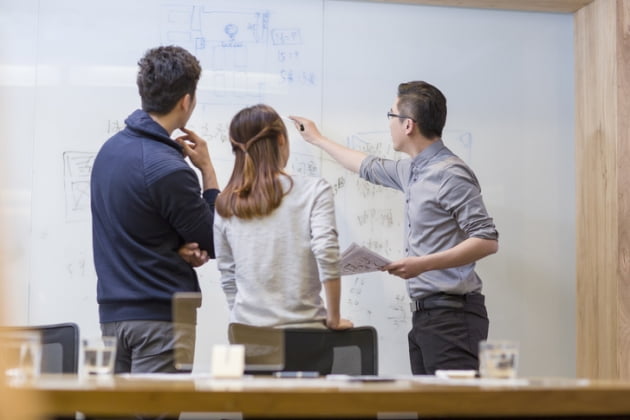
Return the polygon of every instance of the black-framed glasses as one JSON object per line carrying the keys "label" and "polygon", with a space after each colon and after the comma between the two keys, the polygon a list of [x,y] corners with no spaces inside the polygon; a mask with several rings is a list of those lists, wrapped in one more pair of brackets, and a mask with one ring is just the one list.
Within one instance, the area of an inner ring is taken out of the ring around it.
{"label": "black-framed glasses", "polygon": [[416,120],[414,118],[407,116],[399,114],[392,113],[391,110],[387,112],[387,118],[389,119],[393,118],[408,119],[413,120],[411,121],[416,122]]}

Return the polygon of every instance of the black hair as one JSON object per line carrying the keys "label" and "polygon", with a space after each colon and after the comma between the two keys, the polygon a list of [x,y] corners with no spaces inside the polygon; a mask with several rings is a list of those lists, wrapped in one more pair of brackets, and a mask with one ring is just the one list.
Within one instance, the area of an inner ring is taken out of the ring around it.
{"label": "black hair", "polygon": [[142,103],[142,109],[146,112],[162,115],[166,114],[172,110],[176,104],[184,95],[189,94],[194,97],[197,84],[201,74],[201,67],[197,58],[183,48],[175,46],[161,46],[147,51],[143,58],[138,62],[139,68],[137,79],[137,83]]}
{"label": "black hair", "polygon": [[442,92],[434,86],[424,81],[411,81],[413,82],[401,83],[398,88],[398,111],[402,114],[409,116],[416,122],[422,135],[429,139],[441,138],[446,119],[447,112],[446,99]]}

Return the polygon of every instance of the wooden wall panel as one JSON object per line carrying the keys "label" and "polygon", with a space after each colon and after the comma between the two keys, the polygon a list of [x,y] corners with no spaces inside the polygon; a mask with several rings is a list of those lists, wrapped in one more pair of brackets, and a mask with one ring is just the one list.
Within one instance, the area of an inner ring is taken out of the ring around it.
{"label": "wooden wall panel", "polygon": [[442,6],[448,6],[472,8],[502,9],[509,10],[536,11],[547,12],[561,12],[570,13],[575,12],[594,0],[370,0],[375,1],[395,3],[403,3]]}
{"label": "wooden wall panel", "polygon": [[627,124],[628,98],[621,98],[619,87],[627,84],[627,71],[618,72],[625,67],[619,57],[628,30],[626,21],[628,2],[624,0],[597,0],[575,13],[576,148],[577,222],[576,231],[577,255],[577,375],[581,377],[630,379],[628,364],[630,352],[630,291],[627,280],[630,269],[629,253],[630,241],[630,198],[627,193],[630,183],[628,136],[621,133]]}
{"label": "wooden wall panel", "polygon": [[617,58],[617,77],[616,81],[617,101],[618,170],[619,186],[618,194],[619,244],[618,254],[619,268],[618,300],[619,324],[617,361],[620,378],[630,379],[630,0],[617,0],[616,32]]}

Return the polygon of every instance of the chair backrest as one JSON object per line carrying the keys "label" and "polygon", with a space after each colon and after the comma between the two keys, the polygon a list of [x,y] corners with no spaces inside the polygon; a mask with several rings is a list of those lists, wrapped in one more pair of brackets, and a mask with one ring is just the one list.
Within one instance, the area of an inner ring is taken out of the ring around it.
{"label": "chair backrest", "polygon": [[73,323],[61,323],[59,324],[54,324],[34,326],[33,328],[40,331],[42,339],[42,372],[47,373],[78,373],[79,349],[79,328],[77,324]]}
{"label": "chair backrest", "polygon": [[44,325],[12,327],[2,327],[2,331],[33,331],[38,332],[41,338],[42,350],[41,373],[78,373],[79,349],[79,328],[77,324],[73,323],[61,323]]}
{"label": "chair backrest", "polygon": [[284,330],[267,327],[259,327],[236,323],[231,323],[228,327],[228,336],[230,344],[241,344],[245,346],[245,373],[250,373],[267,374],[283,370],[284,366],[285,353],[284,334]]}
{"label": "chair backrest", "polygon": [[268,373],[276,371],[316,371],[323,374],[378,375],[378,342],[376,330],[370,326],[356,327],[348,330],[336,331],[325,329],[301,328],[285,328],[285,329],[249,326],[241,324],[230,324],[229,335],[231,344],[245,344],[246,373]]}
{"label": "chair backrest", "polygon": [[[172,302],[172,317],[174,332],[176,339],[189,336],[189,332],[192,328],[194,332],[197,321],[197,311],[202,303],[202,294],[198,292],[178,292],[173,295]],[[192,371],[194,363],[194,345],[192,351],[189,345],[175,345],[174,352],[174,358],[175,368],[181,371]]]}

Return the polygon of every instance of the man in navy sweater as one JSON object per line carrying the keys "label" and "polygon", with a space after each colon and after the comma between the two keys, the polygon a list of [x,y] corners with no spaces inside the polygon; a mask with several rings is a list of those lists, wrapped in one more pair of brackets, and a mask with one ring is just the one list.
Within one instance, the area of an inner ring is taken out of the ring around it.
{"label": "man in navy sweater", "polygon": [[[91,174],[91,198],[94,260],[97,276],[97,295],[102,334],[118,338],[115,372],[175,372],[174,351],[194,353],[195,325],[174,330],[172,322],[172,297],[175,292],[199,292],[200,288],[194,268],[214,257],[213,238],[214,203],[219,191],[215,172],[205,141],[185,127],[196,105],[195,93],[201,70],[198,59],[180,47],[167,46],[150,49],[139,62],[137,81],[143,110],[136,110],[125,121],[126,127],[107,141],[97,154]],[[203,192],[196,174],[185,160],[186,156],[201,173]],[[178,128],[184,134],[174,140],[169,136]]]}

